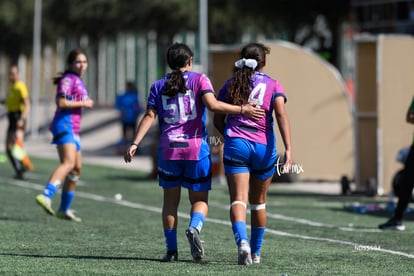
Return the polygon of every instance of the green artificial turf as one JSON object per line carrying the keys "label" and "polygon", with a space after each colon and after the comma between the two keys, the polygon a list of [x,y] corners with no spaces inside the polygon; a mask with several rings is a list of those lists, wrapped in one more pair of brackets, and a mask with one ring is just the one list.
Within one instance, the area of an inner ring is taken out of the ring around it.
{"label": "green artificial turf", "polygon": [[[237,252],[228,216],[228,196],[226,187],[215,184],[211,193],[209,214],[201,235],[205,248],[205,262],[201,264],[193,263],[184,231],[188,224],[189,203],[187,193],[183,189],[178,227],[179,262],[161,263],[165,248],[161,221],[162,191],[157,182],[145,179],[146,173],[135,171],[88,165],[84,165],[82,175],[72,207],[82,219],[81,223],[66,221],[47,215],[34,201],[35,196],[41,192],[49,175],[56,165],[57,161],[32,158],[36,169],[25,181],[13,180],[9,163],[0,163],[0,234],[0,275],[283,275],[414,275],[414,214],[407,214],[405,223],[408,230],[400,232],[381,232],[376,230],[377,225],[385,221],[391,214],[384,211],[362,214],[347,211],[342,207],[348,202],[374,203],[383,204],[386,199],[327,195],[300,192],[288,189],[282,189],[276,184],[272,184],[267,200],[268,226],[262,250],[262,264],[246,267],[237,265]],[[58,208],[61,194],[57,194],[53,201],[53,208]],[[122,194],[121,202],[113,197],[116,193]]]}

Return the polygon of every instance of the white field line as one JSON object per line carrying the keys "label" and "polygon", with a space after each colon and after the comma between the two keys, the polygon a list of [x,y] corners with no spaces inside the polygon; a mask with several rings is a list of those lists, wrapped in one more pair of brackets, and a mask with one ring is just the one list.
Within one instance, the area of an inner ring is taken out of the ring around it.
{"label": "white field line", "polygon": [[[327,224],[313,221],[305,219],[286,216],[279,214],[275,214],[268,212],[267,213],[267,217],[279,220],[289,221],[301,224],[309,225],[310,226],[319,227],[330,228],[344,231],[365,232],[380,232],[382,231],[378,229],[366,228],[359,228],[347,227],[339,226],[331,224]],[[229,205],[225,205],[213,201],[209,201],[209,206],[213,206],[215,207],[224,209],[229,210]],[[249,214],[249,209],[248,212]]]}
{"label": "white field line", "polygon": [[[403,252],[385,249],[379,247],[375,247],[368,245],[364,245],[348,241],[302,235],[279,231],[270,228],[266,228],[266,233],[270,233],[275,235],[296,238],[300,239],[326,242],[339,244],[351,246],[355,248],[368,248],[372,251],[375,251],[397,255],[409,258],[414,259],[414,255]],[[92,200],[100,202],[109,202],[123,206],[131,208],[149,211],[159,213],[161,213],[161,208],[146,205],[132,202],[124,200],[117,200],[110,198],[94,194],[77,191],[76,196],[83,198]],[[14,185],[25,188],[37,190],[44,190],[44,185],[33,183],[26,181],[13,180],[8,178],[0,177],[0,181],[1,180]],[[210,218],[206,218],[206,221],[217,224],[226,225],[231,225],[230,221]],[[179,212],[178,216],[182,218],[189,218],[190,215]]]}

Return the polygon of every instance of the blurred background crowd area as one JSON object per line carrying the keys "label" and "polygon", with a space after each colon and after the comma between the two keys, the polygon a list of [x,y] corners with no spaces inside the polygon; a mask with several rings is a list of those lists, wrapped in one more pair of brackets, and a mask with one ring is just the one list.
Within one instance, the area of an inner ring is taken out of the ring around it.
{"label": "blurred background crowd area", "polygon": [[[258,41],[272,46],[270,75],[281,81],[289,95],[288,109],[291,120],[296,160],[304,169],[303,178],[338,180],[344,177],[357,181],[359,191],[367,190],[373,180],[377,183],[370,188],[382,193],[389,191],[392,176],[400,165],[393,156],[410,141],[408,128],[404,124],[403,113],[413,92],[406,89],[412,85],[413,66],[399,66],[398,62],[408,63],[414,54],[412,42],[408,47],[403,42],[390,40],[387,48],[377,38],[383,35],[411,37],[414,33],[414,0],[286,0],[275,1],[257,0],[253,2],[244,0],[155,0],[151,1],[101,0],[0,0],[0,99],[5,98],[8,87],[8,68],[10,64],[18,64],[21,80],[27,84],[32,100],[32,109],[28,134],[35,136],[53,117],[55,91],[51,79],[65,68],[65,58],[69,50],[75,47],[83,47],[88,54],[89,68],[84,78],[89,94],[100,108],[114,107],[116,96],[123,91],[127,81],[133,81],[138,89],[141,102],[145,104],[150,84],[166,73],[165,51],[172,42],[184,42],[194,49],[194,70],[209,75],[217,91],[231,72],[238,50],[245,42]],[[391,67],[390,78],[380,87],[377,73]],[[385,121],[391,111],[399,121]],[[394,110],[386,110],[380,105],[386,101]],[[394,103],[381,95],[391,95],[389,89],[393,92]],[[0,107],[1,118],[6,119],[5,109]],[[355,104],[358,90],[360,106]],[[396,62],[389,67],[388,57]],[[396,54],[402,59],[395,60]],[[315,56],[319,63],[315,64]]]}
{"label": "blurred background crowd area", "polygon": [[[126,80],[135,80],[144,101],[150,84],[166,72],[164,54],[166,47],[175,41],[181,41],[190,45],[195,51],[195,62],[199,71],[209,74],[208,61],[202,62],[203,53],[202,36],[206,36],[207,51],[214,45],[237,45],[252,41],[280,40],[292,42],[310,49],[335,66],[348,82],[352,94],[353,52],[352,38],[356,35],[363,33],[397,33],[414,34],[414,5],[412,0],[346,0],[272,1],[258,0],[253,2],[242,0],[156,0],[152,1],[100,0],[1,0],[0,8],[0,98],[4,98],[7,88],[7,69],[10,62],[19,64],[22,80],[32,87],[32,62],[34,54],[34,37],[40,34],[40,74],[36,82],[40,82],[39,101],[48,101],[55,95],[50,80],[56,73],[64,68],[64,58],[69,49],[80,46],[88,51],[90,69],[85,77],[90,95],[100,104],[113,104],[116,93],[123,89]],[[208,23],[203,26],[201,20]]]}

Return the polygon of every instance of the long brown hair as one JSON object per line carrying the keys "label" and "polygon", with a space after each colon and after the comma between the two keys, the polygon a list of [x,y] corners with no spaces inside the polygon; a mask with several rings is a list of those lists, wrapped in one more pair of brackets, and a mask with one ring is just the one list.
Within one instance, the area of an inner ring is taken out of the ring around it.
{"label": "long brown hair", "polygon": [[253,59],[257,61],[257,68],[252,68],[247,66],[243,66],[239,68],[235,66],[232,80],[228,88],[228,93],[231,104],[240,105],[247,103],[253,85],[252,76],[254,75],[254,71],[263,68],[266,62],[266,54],[270,54],[270,49],[263,44],[259,43],[249,43],[242,48],[240,56],[245,59]]}

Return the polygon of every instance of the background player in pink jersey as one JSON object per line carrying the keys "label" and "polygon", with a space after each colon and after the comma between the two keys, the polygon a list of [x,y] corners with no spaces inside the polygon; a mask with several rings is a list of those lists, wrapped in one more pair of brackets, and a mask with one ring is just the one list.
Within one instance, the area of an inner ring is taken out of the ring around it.
{"label": "background player in pink jersey", "polygon": [[[81,149],[79,134],[82,114],[82,108],[93,108],[94,102],[89,97],[84,83],[81,78],[88,66],[87,57],[85,51],[78,49],[74,49],[68,54],[66,71],[55,78],[53,83],[57,85],[56,103],[57,107],[53,120],[50,125],[50,130],[53,135],[53,139],[52,143],[56,144],[60,161],[60,165],[54,170],[49,179],[42,194],[40,194],[36,197],[36,201],[49,215],[55,215],[59,218],[80,222],[82,220],[74,214],[70,209],[75,193],[76,185],[78,181],[82,166]],[[55,213],[51,205],[51,200],[56,193],[62,181],[64,182],[59,210]]]}
{"label": "background player in pink jersey", "polygon": [[[238,263],[242,265],[249,265],[253,263],[260,263],[260,254],[266,223],[266,211],[265,207],[267,192],[275,170],[276,154],[276,141],[273,122],[273,112],[276,118],[285,148],[284,172],[288,172],[292,162],[292,152],[289,121],[285,108],[286,96],[281,84],[262,72],[266,62],[266,56],[271,50],[264,45],[259,43],[250,43],[241,50],[241,59],[235,62],[235,69],[233,77],[227,81],[219,92],[218,99],[233,104],[240,105],[248,103],[255,103],[266,112],[265,116],[258,120],[254,120],[234,114],[226,116],[222,114],[215,114],[214,121],[215,126],[224,135],[224,150],[223,157],[231,204],[230,217],[235,240],[238,247]],[[251,238],[249,243],[246,227],[246,215],[247,203],[249,203],[251,212]]]}
{"label": "background player in pink jersey", "polygon": [[208,212],[208,192],[211,188],[211,169],[210,148],[207,141],[206,120],[206,106],[210,111],[245,115],[255,119],[260,119],[264,114],[263,110],[256,108],[252,105],[231,105],[223,102],[217,101],[210,80],[203,74],[192,72],[192,63],[193,53],[187,45],[175,42],[167,51],[167,62],[172,71],[151,85],[146,112],[140,122],[133,142],[124,155],[125,162],[131,162],[143,138],[158,115],[158,120],[160,131],[160,137],[158,153],[158,168],[159,184],[163,189],[164,193],[163,198],[162,219],[167,252],[162,261],[178,261],[177,232],[177,213],[181,192],[181,187],[188,188],[189,198],[192,206],[189,226],[186,230],[186,235],[190,244],[191,252],[194,261],[201,261],[204,255],[204,249],[199,236]]}

